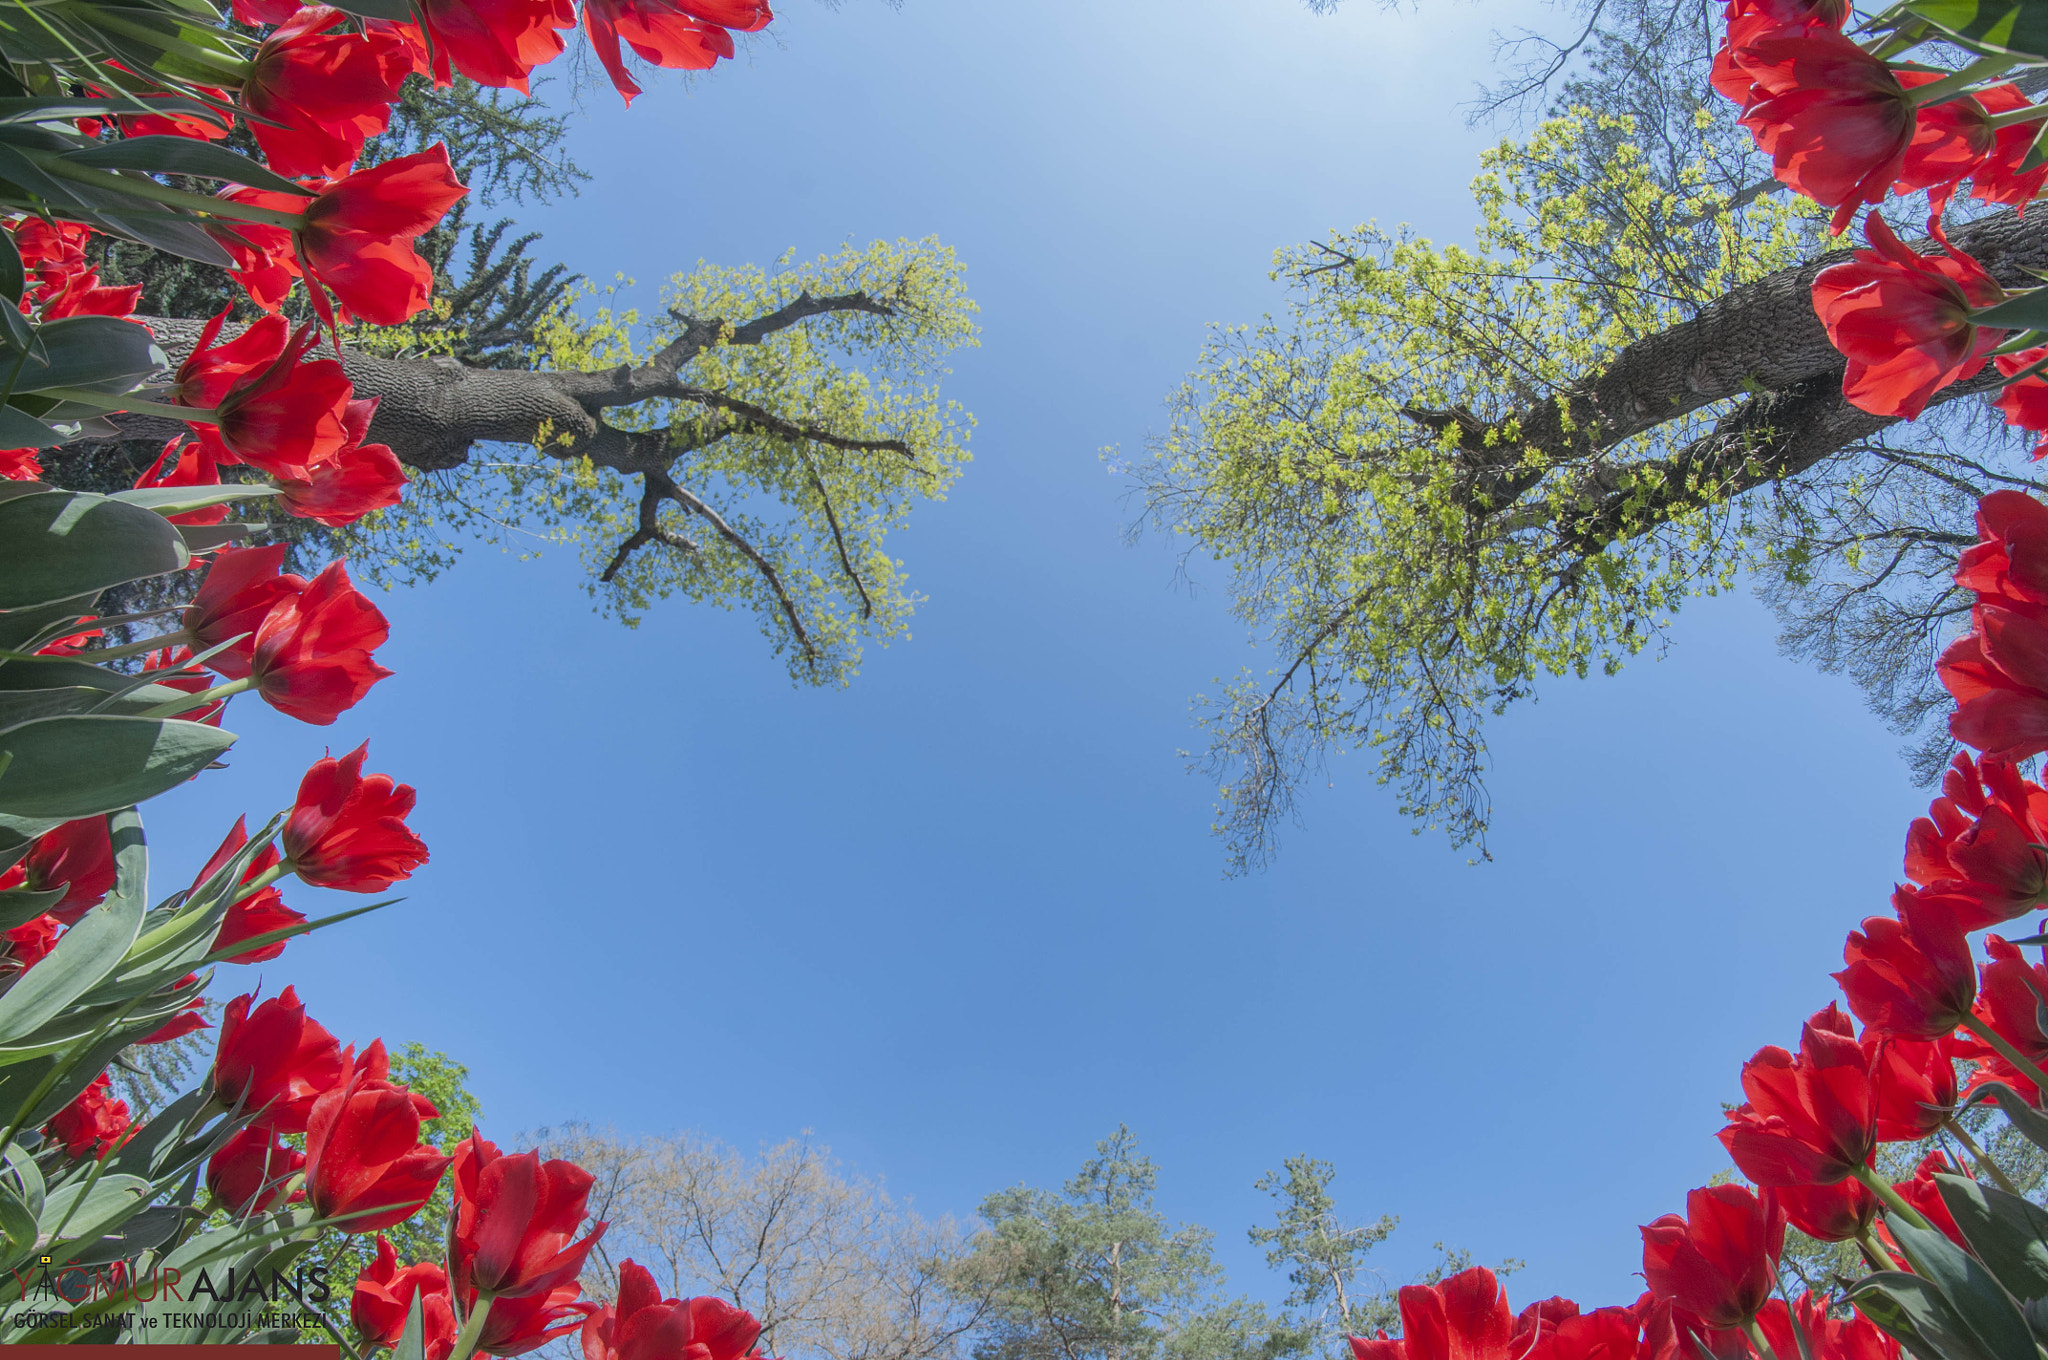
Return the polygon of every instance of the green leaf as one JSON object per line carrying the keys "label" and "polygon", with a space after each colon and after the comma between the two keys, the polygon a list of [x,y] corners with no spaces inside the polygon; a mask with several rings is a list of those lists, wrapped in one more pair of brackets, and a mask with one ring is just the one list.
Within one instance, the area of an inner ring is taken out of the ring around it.
{"label": "green leaf", "polygon": [[1902,7],[1980,51],[2035,57],[2048,56],[2048,8],[2038,0],[1910,0]]}
{"label": "green leaf", "polygon": [[1843,1296],[1878,1327],[1899,1342],[1918,1360],[1993,1360],[1937,1287],[1919,1276],[1901,1271],[1879,1271],[1860,1279]]}
{"label": "green leaf", "polygon": [[20,650],[54,626],[92,616],[99,592],[89,592],[35,608],[0,611],[0,650]]}
{"label": "green leaf", "polygon": [[0,299],[19,304],[25,288],[25,269],[11,233],[7,233],[4,242],[0,242]]}
{"label": "green leaf", "polygon": [[21,888],[0,892],[0,931],[13,929],[46,913],[61,901],[68,889],[60,887],[39,892]]}
{"label": "green leaf", "polygon": [[153,682],[139,688],[135,684],[137,676],[115,671],[73,658],[53,658],[16,659],[0,665],[0,692],[73,687],[91,688],[103,695],[126,695],[138,702],[160,704],[188,697],[184,692]]}
{"label": "green leaf", "polygon": [[179,532],[189,551],[197,554],[211,551],[225,545],[248,541],[260,525],[245,522],[225,521],[214,525],[179,525]]}
{"label": "green leaf", "polygon": [[37,1219],[29,1205],[12,1188],[0,1182],[0,1269],[12,1269],[35,1250],[37,1242]]}
{"label": "green leaf", "polygon": [[80,686],[72,686],[38,690],[0,691],[0,730],[40,718],[89,712],[108,697],[99,690]]}
{"label": "green leaf", "polygon": [[[106,117],[137,112],[136,100],[116,97],[86,98],[61,97],[45,98],[0,98],[0,124],[32,124],[42,122],[66,123],[81,117]],[[165,114],[219,115],[210,106],[198,100],[175,96],[150,100],[150,111]]]}
{"label": "green leaf", "polygon": [[1915,1228],[1893,1217],[1887,1224],[1917,1274],[1938,1287],[1980,1342],[1981,1351],[1995,1360],[2039,1360],[2032,1334],[2015,1301],[1983,1265],[1936,1229]]}
{"label": "green leaf", "polygon": [[1971,1100],[1977,1100],[1988,1094],[1997,1101],[2008,1121],[2016,1130],[2037,1146],[2048,1149],[2048,1113],[2032,1106],[2017,1091],[2001,1082],[1987,1082],[1975,1089]]}
{"label": "green leaf", "polygon": [[146,1250],[153,1250],[172,1238],[183,1224],[194,1216],[194,1211],[173,1206],[149,1206],[120,1222],[113,1230],[101,1232],[96,1241],[69,1256],[69,1264],[76,1266],[88,1266],[133,1259]]}
{"label": "green leaf", "polygon": [[115,970],[137,937],[146,907],[146,850],[141,841],[139,821],[131,811],[113,819],[117,881],[114,892],[63,935],[48,956],[27,972],[0,998],[0,1044],[11,1044],[27,1037]]}
{"label": "green leaf", "polygon": [[[303,186],[281,176],[250,159],[215,143],[174,135],[144,135],[103,143],[86,150],[65,154],[64,161],[93,168],[137,170],[152,173],[174,173],[233,182],[251,187],[312,198],[312,194]],[[225,116],[216,111],[208,115],[218,120]]]}
{"label": "green leaf", "polygon": [[191,559],[174,527],[153,512],[102,496],[57,491],[0,501],[0,609],[16,610],[52,604],[117,584],[184,569]]}
{"label": "green leaf", "polygon": [[0,871],[10,868],[24,857],[36,837],[62,824],[63,819],[19,818],[0,814]]}
{"label": "green leaf", "polygon": [[423,1309],[424,1290],[416,1290],[410,1307],[402,1335],[389,1360],[425,1360]]}
{"label": "green leaf", "polygon": [[139,506],[165,515],[181,513],[242,499],[281,495],[280,489],[267,484],[248,484],[239,483],[208,487],[166,487],[144,488],[113,493],[109,498],[127,504]]}
{"label": "green leaf", "polygon": [[49,717],[0,731],[0,758],[12,758],[0,776],[0,812],[26,817],[77,818],[139,803],[177,786],[207,767],[233,744],[235,736],[199,722],[106,714]]}
{"label": "green leaf", "polygon": [[1978,325],[2011,329],[2032,329],[2048,327],[2048,288],[2037,288],[2010,295],[2001,302],[1971,313],[1971,319]]}
{"label": "green leaf", "polygon": [[[101,316],[73,316],[41,324],[36,331],[43,352],[30,354],[13,386],[16,392],[31,393],[50,388],[89,388],[110,386],[120,391],[168,367],[168,361],[145,326],[118,318]],[[19,351],[0,349],[0,362],[10,369]]]}
{"label": "green leaf", "polygon": [[2048,1212],[2025,1199],[1963,1177],[1937,1173],[1935,1180],[1943,1199],[1975,1255],[2015,1299],[2048,1298]]}
{"label": "green leaf", "polygon": [[[13,405],[0,405],[0,439],[8,448],[52,448],[69,441],[69,436]],[[0,376],[11,366],[11,360],[0,356]]]}
{"label": "green leaf", "polygon": [[232,1135],[232,1125],[224,1125],[213,1137],[193,1136],[205,1123],[195,1119],[210,1098],[210,1085],[204,1081],[198,1088],[186,1093],[151,1117],[108,1159],[108,1170],[134,1174],[153,1180],[175,1173],[208,1155],[220,1138]]}
{"label": "green leaf", "polygon": [[96,1180],[84,1178],[54,1189],[48,1195],[37,1225],[38,1234],[53,1239],[43,1250],[53,1258],[52,1265],[68,1264],[77,1252],[143,1211],[153,1190],[149,1182],[138,1177],[116,1174],[101,1174]]}

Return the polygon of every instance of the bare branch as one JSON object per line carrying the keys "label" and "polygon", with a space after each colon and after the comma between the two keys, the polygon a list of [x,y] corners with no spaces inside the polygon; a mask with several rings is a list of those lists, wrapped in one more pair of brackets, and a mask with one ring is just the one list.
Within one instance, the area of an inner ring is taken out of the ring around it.
{"label": "bare branch", "polygon": [[650,487],[658,488],[662,494],[708,522],[733,547],[752,562],[775,593],[785,617],[806,658],[815,663],[819,655],[818,649],[805,626],[794,601],[772,563],[744,536],[736,530],[706,502],[673,481],[665,471],[649,469],[644,474]]}

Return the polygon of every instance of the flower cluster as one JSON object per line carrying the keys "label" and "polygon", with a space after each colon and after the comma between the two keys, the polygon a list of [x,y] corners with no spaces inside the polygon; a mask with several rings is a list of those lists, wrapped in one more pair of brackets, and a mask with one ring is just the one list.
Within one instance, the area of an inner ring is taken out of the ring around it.
{"label": "flower cluster", "polygon": [[2048,164],[2034,151],[2048,114],[2002,76],[2024,58],[1991,51],[1956,71],[1901,59],[1908,51],[1938,37],[1968,47],[1968,42],[1919,24],[1893,25],[1862,45],[1843,32],[1850,9],[1837,0],[1727,0],[1724,36],[1710,78],[1716,91],[1742,108],[1741,120],[1782,184],[1832,211],[1832,230],[1843,232],[1861,210],[1897,195],[1927,194],[1932,252],[1906,245],[1873,210],[1864,218],[1868,249],[1818,273],[1812,285],[1813,303],[1831,341],[1847,360],[1843,391],[1850,403],[1876,414],[1915,419],[1940,390],[1975,377],[1993,360],[2004,382],[1996,403],[2010,425],[2045,434],[2036,456],[2048,449],[2048,384],[2037,375],[2048,363],[2048,335],[2027,325],[1985,323],[1994,308],[2006,319],[2026,293],[2009,291],[1975,258],[1950,243],[1941,222],[1956,197],[2024,210],[2048,185]]}
{"label": "flower cluster", "polygon": [[[265,318],[218,344],[228,313],[216,317],[165,393],[146,393],[155,406],[189,407],[191,435],[170,440],[137,487],[207,487],[221,484],[221,467],[246,465],[277,489],[286,512],[338,528],[398,502],[405,479],[391,448],[368,439],[376,402],[358,399],[337,361],[309,359],[319,337],[313,328],[290,331],[279,311],[300,284],[320,324],[400,325],[429,307],[433,271],[413,246],[465,193],[443,144],[367,167],[356,165],[367,139],[385,131],[404,84],[414,74],[445,87],[456,74],[488,86],[527,90],[531,71],[564,51],[563,33],[579,23],[572,0],[439,0],[416,7],[414,22],[354,18],[339,9],[284,0],[233,0],[235,19],[268,29],[246,61],[216,62],[222,86],[198,86],[208,102],[185,111],[78,119],[79,133],[96,141],[146,137],[219,141],[241,121],[275,178],[263,185],[227,185],[205,206],[205,229],[234,261],[230,272]],[[625,67],[620,41],[657,67],[705,69],[734,53],[732,33],[758,31],[774,17],[766,0],[585,0],[581,22],[600,61],[627,102],[641,90]],[[0,221],[21,257],[26,278],[19,309],[37,322],[92,315],[131,319],[142,289],[103,286],[88,257],[88,226],[29,215]],[[33,479],[42,474],[35,448],[0,450],[0,478]],[[226,509],[211,506],[178,517],[188,523],[218,522]],[[94,88],[139,106],[166,95]],[[134,409],[109,395],[106,410]]]}
{"label": "flower cluster", "polygon": [[607,1225],[600,1222],[579,1239],[594,1178],[571,1162],[542,1159],[537,1152],[506,1155],[478,1134],[459,1143],[453,1159],[453,1200],[445,1261],[400,1265],[388,1239],[378,1236],[376,1258],[359,1276],[351,1299],[350,1318],[361,1337],[372,1346],[397,1347],[413,1309],[419,1309],[426,1360],[447,1360],[467,1345],[490,1355],[517,1356],[577,1331],[587,1360],[762,1360],[753,1348],[761,1328],[749,1314],[715,1298],[664,1299],[650,1272],[629,1259],[622,1263],[615,1303],[605,1306],[583,1297],[578,1278]]}
{"label": "flower cluster", "polygon": [[2048,1091],[2048,964],[2032,964],[2001,934],[1985,933],[1981,960],[1970,938],[2048,906],[2048,789],[2024,776],[2014,763],[2048,750],[2048,506],[2004,490],[1981,500],[1977,544],[1962,554],[1955,581],[1975,596],[1971,631],[1942,655],[1939,674],[1956,701],[1950,731],[1962,745],[1925,817],[1912,822],[1890,913],[1871,916],[1846,935],[1843,969],[1833,975],[1842,995],[1805,1020],[1793,1049],[1767,1045],[1741,1066],[1742,1103],[1729,1110],[1719,1140],[1750,1185],[1715,1185],[1690,1191],[1685,1211],[1642,1226],[1644,1294],[1632,1304],[1583,1312],[1575,1302],[1552,1298],[1513,1314],[1494,1275],[1482,1269],[1400,1292],[1403,1338],[1353,1339],[1357,1360],[1832,1360],[1900,1360],[1900,1344],[1865,1317],[1833,1317],[1827,1300],[1774,1298],[1787,1225],[1823,1242],[1854,1242],[1874,1270],[1919,1272],[1903,1231],[1935,1232],[1971,1252],[1939,1179],[1967,1174],[1939,1150],[1923,1158],[1910,1179],[1893,1183],[1875,1169],[1880,1146],[1949,1134],[1995,1182],[2001,1174],[1955,1117],[1981,1097],[2040,1108]]}

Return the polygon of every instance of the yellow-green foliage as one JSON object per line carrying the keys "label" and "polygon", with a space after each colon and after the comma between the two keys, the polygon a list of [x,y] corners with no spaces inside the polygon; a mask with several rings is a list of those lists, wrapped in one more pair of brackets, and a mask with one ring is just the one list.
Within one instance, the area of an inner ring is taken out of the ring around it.
{"label": "yellow-green foliage", "polygon": [[[722,420],[716,410],[698,402],[665,400],[606,412],[607,422],[627,429],[669,429],[683,450],[669,471],[675,482],[704,500],[774,566],[817,653],[805,656],[764,573],[701,518],[665,503],[661,525],[699,545],[695,553],[653,544],[637,551],[607,584],[596,579],[639,522],[640,480],[550,453],[548,431],[532,447],[484,446],[460,470],[416,476],[404,506],[373,521],[350,547],[391,577],[413,580],[445,568],[465,534],[534,552],[549,544],[576,544],[600,607],[632,626],[666,596],[753,610],[800,682],[845,683],[857,670],[863,642],[904,636],[917,597],[885,540],[920,500],[940,500],[965,463],[972,417],[938,390],[951,353],[977,344],[976,313],[952,250],[929,240],[874,243],[801,263],[786,254],[772,268],[701,265],[670,280],[651,316],[625,304],[626,281],[558,312],[542,331],[546,368],[587,371],[643,361],[679,334],[678,314],[739,324],[778,309],[805,292],[821,296],[863,291],[893,304],[895,316],[843,313],[814,317],[753,345],[716,344],[678,375],[691,387],[762,407],[784,421],[854,440],[902,440],[913,453],[849,451],[736,427],[688,449],[699,422]],[[841,563],[840,543],[859,583]]]}
{"label": "yellow-green foliage", "polygon": [[[1481,216],[1468,248],[1366,226],[1278,254],[1276,274],[1291,294],[1285,317],[1215,331],[1143,478],[1155,516],[1232,569],[1239,613],[1269,636],[1281,663],[1264,681],[1247,674],[1213,703],[1226,816],[1244,854],[1263,855],[1267,825],[1285,805],[1286,765],[1355,742],[1378,747],[1381,779],[1400,781],[1408,812],[1447,823],[1463,838],[1484,827],[1478,716],[1523,693],[1535,676],[1610,669],[1641,648],[1688,593],[1723,586],[1744,560],[1743,534],[1724,507],[1682,515],[1585,561],[1559,527],[1597,489],[1629,488],[1630,471],[1697,433],[1712,409],[1593,456],[1569,459],[1517,445],[1513,414],[1536,407],[1602,367],[1621,347],[1686,317],[1727,290],[1810,254],[1815,220],[1806,205],[1769,198],[1731,212],[1696,170],[1676,185],[1659,184],[1626,121],[1579,110],[1487,153],[1472,192]],[[1403,411],[1464,411],[1490,430],[1502,467],[1529,472],[1530,487],[1509,505],[1476,501],[1455,440]]]}

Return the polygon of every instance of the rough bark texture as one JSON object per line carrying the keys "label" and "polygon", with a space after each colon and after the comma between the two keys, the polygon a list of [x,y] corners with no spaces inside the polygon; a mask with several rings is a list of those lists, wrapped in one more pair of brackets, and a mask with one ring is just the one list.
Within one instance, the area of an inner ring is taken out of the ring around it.
{"label": "rough bark texture", "polygon": [[[826,432],[784,423],[766,411],[683,382],[678,372],[707,347],[717,344],[728,323],[721,319],[681,318],[683,334],[645,364],[592,372],[471,368],[447,359],[389,359],[344,349],[341,361],[359,396],[381,399],[370,431],[371,441],[389,444],[405,463],[428,471],[460,466],[476,442],[534,443],[545,437],[549,454],[587,457],[595,464],[628,474],[663,470],[677,454],[737,427],[760,428],[830,444],[898,448],[892,441],[843,441]],[[891,304],[858,293],[816,299],[806,294],[773,313],[733,325],[726,344],[755,344],[771,333],[827,312],[859,311],[893,316]],[[619,429],[603,421],[606,410],[660,399],[697,402],[707,414],[691,427],[648,432]],[[138,317],[149,325],[174,366],[190,355],[206,323],[184,318]],[[139,435],[151,428],[151,422],[123,421]]]}
{"label": "rough bark texture", "polygon": [[[1730,291],[1692,318],[1628,346],[1609,365],[1557,399],[1545,400],[1516,414],[1520,444],[1485,445],[1486,424],[1463,412],[1416,411],[1414,417],[1437,428],[1459,426],[1462,446],[1473,462],[1498,466],[1519,461],[1521,448],[1545,451],[1553,463],[1586,457],[1670,420],[1742,393],[1788,393],[1827,377],[1839,383],[1844,361],[1828,340],[1811,304],[1811,284],[1821,269],[1848,259],[1849,251],[1839,249]],[[2008,210],[1971,223],[1952,237],[1956,248],[1975,257],[2001,284],[2015,289],[2040,285],[2040,271],[2048,271],[2048,214],[2037,212],[2024,219]],[[1802,404],[1796,413],[1768,400],[1746,405],[1734,420],[1754,433],[1763,417],[1809,423],[1817,417]],[[1503,506],[1528,487],[1514,476],[1476,487],[1492,505]],[[1939,250],[1932,240],[1918,243],[1924,254]],[[1845,428],[1860,422],[1837,416]],[[1870,430],[1842,438],[1847,444]]]}

